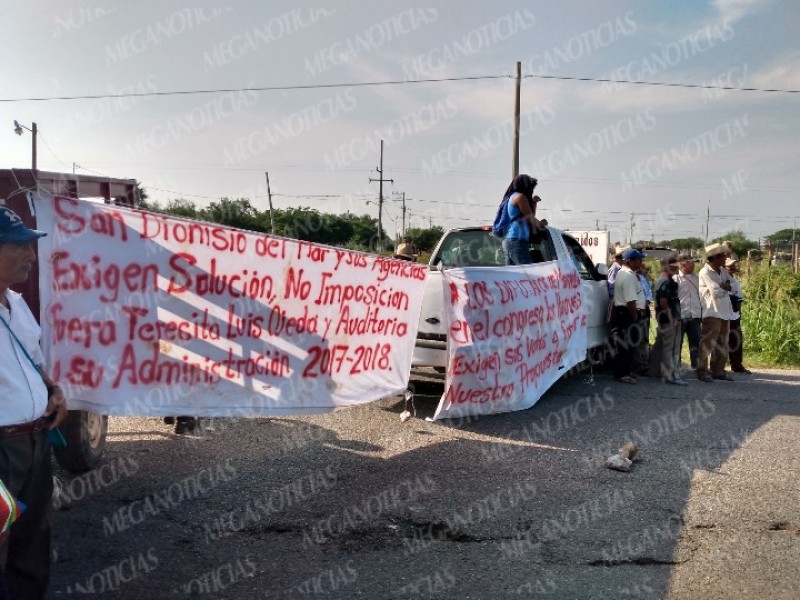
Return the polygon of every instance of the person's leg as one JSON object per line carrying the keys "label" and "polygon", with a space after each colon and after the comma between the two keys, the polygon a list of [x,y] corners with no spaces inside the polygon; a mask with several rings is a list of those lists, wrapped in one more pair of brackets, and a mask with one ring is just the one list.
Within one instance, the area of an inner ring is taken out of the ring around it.
{"label": "person's leg", "polygon": [[699,378],[710,375],[709,360],[719,335],[721,319],[713,317],[707,317],[702,320],[701,338],[699,348],[697,373]]}
{"label": "person's leg", "polygon": [[674,348],[678,331],[673,325],[668,324],[659,327],[659,333],[662,338],[662,348],[660,365],[661,367],[661,377],[668,381],[675,381],[676,377],[674,361]]}
{"label": "person's leg", "polygon": [[632,371],[638,374],[647,375],[648,371],[650,351],[649,339],[650,335],[650,318],[641,318],[637,325],[638,332],[637,337],[638,342],[634,351],[633,364]]}
{"label": "person's leg", "polygon": [[728,339],[729,358],[732,372],[740,372],[744,370],[743,361],[743,350],[742,352],[743,340],[740,321],[741,320],[737,319],[730,322],[730,330]]}
{"label": "person's leg", "polygon": [[506,256],[506,265],[516,265],[531,264],[532,262],[527,240],[515,239],[503,239],[502,246]]}
{"label": "person's leg", "polygon": [[657,377],[662,376],[662,357],[664,350],[664,339],[662,333],[662,325],[657,325],[656,337],[649,359],[649,369],[648,373],[650,377]]}
{"label": "person's leg", "polygon": [[50,514],[52,502],[52,472],[49,440],[45,432],[39,434],[0,438],[0,476],[13,495],[27,507],[11,529],[0,553],[0,562],[5,561],[5,577],[9,593],[12,598],[38,599],[46,598],[50,569]]}
{"label": "person's leg", "polygon": [[632,320],[626,309],[615,309],[615,343],[614,368],[614,377],[619,380],[630,375],[632,358],[633,346],[631,343],[631,329],[634,325]]}
{"label": "person's leg", "polygon": [[720,323],[717,337],[714,341],[711,357],[711,371],[712,377],[722,377],[725,373],[725,368],[728,358],[728,340],[730,328],[730,320],[719,319]]}
{"label": "person's leg", "polygon": [[701,326],[702,320],[699,318],[689,319],[689,325],[687,330],[691,368],[696,370],[698,368],[699,354],[699,350],[701,338]]}
{"label": "person's leg", "polygon": [[681,348],[681,328],[678,324],[674,329],[672,352],[673,374],[674,379],[682,379],[680,366]]}

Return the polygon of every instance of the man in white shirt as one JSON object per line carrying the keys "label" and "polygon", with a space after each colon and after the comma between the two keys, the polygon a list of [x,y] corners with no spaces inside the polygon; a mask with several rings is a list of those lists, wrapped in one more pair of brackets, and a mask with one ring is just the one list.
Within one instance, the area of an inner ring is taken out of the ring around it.
{"label": "man in white shirt", "polygon": [[9,289],[13,285],[26,281],[36,258],[34,247],[36,240],[46,234],[40,231],[29,229],[15,213],[4,206],[0,206],[0,351],[3,357],[0,369],[0,477],[11,493],[28,508],[0,542],[0,561],[11,598],[30,599],[46,598],[50,567],[50,509],[52,501],[52,474],[48,430],[57,427],[66,416],[66,402],[62,391],[44,372],[40,344],[41,329],[21,295]]}
{"label": "man in white shirt", "polygon": [[628,249],[622,254],[624,265],[618,272],[614,287],[612,322],[615,340],[614,377],[621,382],[631,384],[636,383],[636,376],[632,373],[634,354],[640,343],[642,334],[641,323],[644,316],[645,302],[643,291],[637,273],[641,265],[644,255],[635,249]]}
{"label": "man in white shirt", "polygon": [[730,296],[731,286],[728,275],[722,267],[725,261],[726,247],[721,244],[713,244],[705,248],[707,264],[699,272],[699,289],[703,312],[701,338],[697,372],[698,379],[705,382],[716,380],[732,381],[733,377],[724,370],[728,357],[728,342],[730,322],[732,315]]}
{"label": "man in white shirt", "polygon": [[735,276],[739,271],[739,261],[734,258],[726,258],[725,265],[725,271],[730,275],[732,311],[732,318],[730,322],[730,329],[728,341],[729,358],[731,369],[735,373],[749,374],[752,372],[743,365],[743,346],[744,340],[740,322],[741,314],[741,304],[745,298],[740,284]]}
{"label": "man in white shirt", "polygon": [[702,307],[699,292],[699,278],[695,271],[695,260],[685,253],[678,256],[679,264],[679,271],[675,278],[679,287],[678,291],[681,308],[681,347],[685,336],[688,340],[691,370],[698,370],[698,359],[701,331]]}

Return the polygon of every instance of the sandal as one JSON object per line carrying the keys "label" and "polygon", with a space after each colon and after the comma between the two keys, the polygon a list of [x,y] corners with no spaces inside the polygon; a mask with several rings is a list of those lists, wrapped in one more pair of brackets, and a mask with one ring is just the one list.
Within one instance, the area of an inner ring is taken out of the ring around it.
{"label": "sandal", "polygon": [[622,383],[631,384],[637,384],[637,380],[630,376],[623,376],[616,380]]}

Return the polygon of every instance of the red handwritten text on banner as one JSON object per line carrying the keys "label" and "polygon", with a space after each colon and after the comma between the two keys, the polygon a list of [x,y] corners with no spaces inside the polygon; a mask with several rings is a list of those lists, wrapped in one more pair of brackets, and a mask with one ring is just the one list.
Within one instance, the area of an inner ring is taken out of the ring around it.
{"label": "red handwritten text on banner", "polygon": [[34,197],[39,227],[51,234],[39,241],[40,283],[45,352],[54,375],[67,386],[73,407],[109,414],[222,416],[227,415],[282,415],[324,411],[382,398],[407,388],[426,267],[347,250],[237,230],[217,225],[67,198],[41,195]]}

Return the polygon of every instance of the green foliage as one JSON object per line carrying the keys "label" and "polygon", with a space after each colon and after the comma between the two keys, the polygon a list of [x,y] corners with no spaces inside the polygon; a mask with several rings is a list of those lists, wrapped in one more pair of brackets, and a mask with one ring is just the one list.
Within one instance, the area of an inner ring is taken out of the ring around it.
{"label": "green foliage", "polygon": [[436,244],[442,236],[444,232],[443,228],[439,226],[424,229],[416,228],[410,228],[406,230],[406,235],[412,238],[412,242],[417,249],[422,251],[431,252]]}
{"label": "green foliage", "polygon": [[199,218],[198,210],[192,202],[181,199],[170,199],[167,203],[163,211],[156,211],[159,212],[164,212],[171,215],[195,219]]}
{"label": "green foliage", "polygon": [[[349,213],[340,215],[327,214],[308,207],[283,209],[274,209],[272,216],[275,226],[275,234],[284,237],[364,251],[374,251],[377,239],[377,219],[368,215],[355,216]],[[202,220],[256,232],[272,232],[272,224],[269,210],[260,211],[251,204],[248,198],[222,198],[205,208],[198,208],[191,201],[180,199],[171,199],[163,207],[157,202],[142,202],[139,208],[171,215]],[[384,230],[383,237],[386,246],[392,247],[392,242]],[[438,232],[436,239],[441,236],[442,228],[433,228]]]}
{"label": "green foliage", "polygon": [[138,205],[145,203],[148,198],[148,195],[144,187],[143,188],[141,184],[138,180],[136,183],[136,192],[138,201]]}
{"label": "green foliage", "polygon": [[710,242],[718,242],[727,241],[731,242],[735,254],[741,258],[747,256],[747,250],[758,249],[759,245],[757,241],[749,240],[741,230],[734,230],[714,239]]}
{"label": "green foliage", "polygon": [[742,283],[746,300],[743,304],[741,320],[745,336],[745,356],[754,354],[764,363],[772,365],[789,366],[800,366],[800,275],[792,273],[788,267],[768,267],[762,262],[762,266],[754,267]]}
{"label": "green foliage", "polygon": [[703,240],[697,237],[688,237],[686,238],[677,238],[669,240],[663,240],[657,243],[658,246],[663,246],[677,250],[685,251],[701,249],[705,246]]}
{"label": "green foliage", "polygon": [[791,252],[792,240],[796,240],[800,239],[800,230],[791,228],[779,230],[768,236],[769,244],[776,250],[787,252]]}
{"label": "green foliage", "polygon": [[253,207],[248,199],[244,198],[232,199],[224,197],[217,202],[212,202],[207,208],[201,209],[198,213],[199,218],[208,221],[242,229],[254,231],[261,231],[260,226],[259,212]]}

